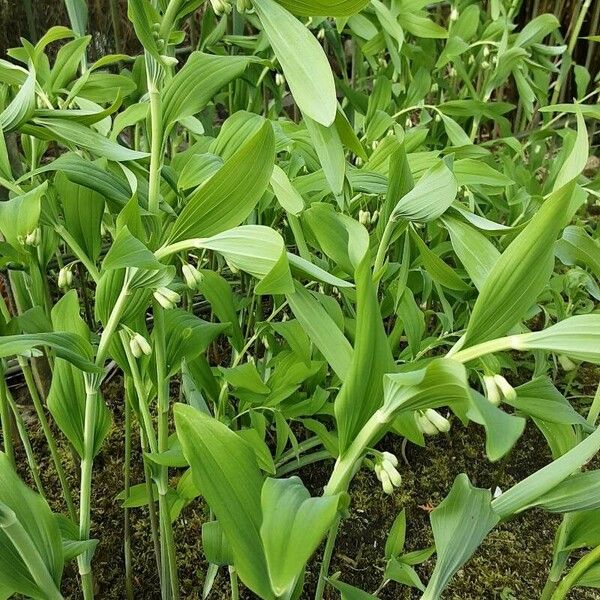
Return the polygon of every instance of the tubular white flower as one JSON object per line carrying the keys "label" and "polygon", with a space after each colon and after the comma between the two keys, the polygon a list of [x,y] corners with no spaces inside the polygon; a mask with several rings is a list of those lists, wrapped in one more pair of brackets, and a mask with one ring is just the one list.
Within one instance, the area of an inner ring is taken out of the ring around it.
{"label": "tubular white flower", "polygon": [[386,471],[382,469],[380,473],[382,486],[383,490],[386,494],[392,494],[394,489],[391,479],[389,475]]}
{"label": "tubular white flower", "polygon": [[394,487],[400,487],[402,480],[400,474],[392,463],[384,459],[382,462],[382,469],[388,476]]}
{"label": "tubular white flower", "polygon": [[422,433],[426,435],[433,436],[438,434],[439,432],[437,428],[425,415],[424,413],[420,412],[417,415],[417,424]]}
{"label": "tubular white flower", "polygon": [[450,432],[451,425],[449,420],[444,417],[434,409],[426,409],[425,414],[426,418],[436,427],[438,431],[445,433]]}
{"label": "tubular white flower", "polygon": [[398,466],[399,462],[397,457],[392,453],[385,451],[383,452],[382,453],[382,459],[387,461],[391,463],[394,467]]}
{"label": "tubular white flower", "polygon": [[517,396],[516,392],[510,383],[501,375],[496,374],[498,375],[494,375],[494,381],[504,397],[505,398],[510,401],[514,401]]}
{"label": "tubular white flower", "polygon": [[499,389],[495,380],[494,376],[490,375],[483,375],[483,383],[487,399],[493,404],[497,406],[501,403],[502,397]]}
{"label": "tubular white flower", "polygon": [[161,306],[166,309],[170,309],[174,308],[176,304],[180,302],[181,298],[179,294],[170,289],[165,287],[161,287],[154,291],[154,297]]}
{"label": "tubular white flower", "polygon": [[151,346],[145,337],[138,333],[134,333],[136,334],[131,338],[130,343],[130,348],[133,354],[136,358],[140,358],[143,355],[150,356],[152,352],[152,348]]}
{"label": "tubular white flower", "polygon": [[57,284],[60,289],[67,289],[71,286],[73,279],[73,274],[68,266],[64,266],[59,271]]}
{"label": "tubular white flower", "polygon": [[41,242],[41,231],[39,227],[36,227],[33,231],[26,235],[24,242],[25,245],[35,247],[39,246]]}

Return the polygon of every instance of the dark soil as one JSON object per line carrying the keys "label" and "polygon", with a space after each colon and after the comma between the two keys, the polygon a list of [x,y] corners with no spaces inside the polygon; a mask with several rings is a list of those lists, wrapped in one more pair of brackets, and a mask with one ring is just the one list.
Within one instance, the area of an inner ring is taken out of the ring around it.
{"label": "dark soil", "polygon": [[[482,429],[473,424],[466,428],[455,422],[450,434],[428,439],[426,449],[409,444],[406,450],[407,463],[401,463],[403,486],[392,496],[385,495],[372,472],[364,469],[356,476],[351,489],[352,502],[350,517],[342,523],[330,572],[340,572],[343,580],[372,593],[381,583],[385,565],[383,550],[387,533],[399,511],[406,508],[408,525],[406,551],[422,549],[433,543],[427,512],[446,496],[456,475],[465,471],[476,486],[506,489],[550,461],[545,441],[535,427],[530,426],[506,460],[492,465],[485,457],[485,437]],[[444,600],[533,600],[538,599],[550,565],[553,537],[561,518],[538,511],[530,511],[493,531],[465,567],[458,572],[444,595]],[[98,600],[120,600],[125,599],[123,549],[123,509],[115,497],[123,488],[124,435],[121,428],[124,421],[121,379],[117,376],[106,386],[105,397],[113,413],[115,425],[95,463],[93,497],[93,536],[99,540],[94,562]],[[182,599],[201,599],[206,565],[201,545],[201,525],[205,518],[205,507],[199,500],[186,508],[174,526],[179,562]],[[160,598],[157,571],[153,553],[147,509],[130,509],[135,599],[152,600]],[[35,417],[27,406],[23,406],[31,433],[35,453],[42,466],[42,476],[54,511],[64,511],[54,471]],[[328,477],[332,463],[327,462],[303,468],[299,474],[313,493],[319,493]],[[378,595],[384,600],[418,598],[420,593],[391,582]],[[580,374],[581,387],[570,390],[573,395],[593,395],[600,371],[596,368]],[[80,598],[75,564],[68,564],[62,586],[66,599]],[[209,598],[224,599],[229,597],[228,574],[221,568]],[[143,482],[138,437],[134,433],[132,465],[132,484]],[[319,564],[315,561],[308,566],[304,598],[312,598]],[[64,457],[72,489],[77,490],[78,473],[69,453],[65,450]],[[568,598],[572,600],[600,599],[600,590],[574,590]],[[381,443],[381,448],[402,456],[400,439],[390,436]],[[436,560],[435,555],[417,569],[425,582]],[[256,597],[242,589],[241,598],[248,599]],[[326,598],[338,598],[338,594],[328,589]],[[19,451],[20,464],[26,465],[24,455]],[[171,482],[176,484],[176,472]]]}

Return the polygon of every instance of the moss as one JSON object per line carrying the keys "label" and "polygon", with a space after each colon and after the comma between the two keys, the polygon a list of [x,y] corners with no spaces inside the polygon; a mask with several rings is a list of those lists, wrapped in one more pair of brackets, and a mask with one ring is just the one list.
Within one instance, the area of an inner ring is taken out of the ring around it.
{"label": "moss", "polygon": [[[342,579],[370,592],[379,588],[385,566],[383,551],[387,534],[398,512],[406,508],[408,525],[406,551],[422,549],[433,544],[428,509],[440,503],[448,492],[456,475],[465,471],[476,486],[507,488],[547,463],[550,457],[541,433],[529,426],[508,459],[492,465],[485,457],[485,437],[481,428],[471,424],[467,429],[456,423],[449,434],[429,439],[425,449],[408,443],[405,462],[401,459],[402,487],[390,496],[384,494],[373,473],[364,469],[357,474],[351,486],[352,503],[350,514],[341,527],[331,566],[332,572],[340,571]],[[541,511],[530,511],[492,531],[474,556],[455,576],[444,596],[445,600],[504,599],[532,600],[538,598],[550,565],[553,537],[561,518]],[[123,473],[124,437],[120,425],[124,422],[120,378],[115,378],[105,390],[105,397],[114,415],[114,427],[97,459],[93,484],[92,535],[99,539],[94,561],[98,600],[120,600],[124,599],[123,511],[115,496],[124,488]],[[201,550],[201,526],[206,518],[205,508],[199,500],[185,509],[174,526],[180,572],[182,599],[201,598],[207,564]],[[146,509],[131,509],[130,514],[135,597],[152,600],[160,598],[158,577]],[[32,439],[34,450],[42,465],[42,474],[53,510],[64,511],[56,478],[41,432],[32,426]],[[328,479],[330,462],[306,467],[298,473],[312,492],[318,494]],[[390,582],[378,596],[383,600],[406,600],[420,597],[417,591]],[[66,599],[79,598],[76,568],[71,564],[66,567],[63,588]],[[133,431],[132,484],[143,482],[138,436]],[[222,568],[215,580],[211,597],[217,599],[230,597],[227,572]],[[318,575],[319,549],[315,560],[307,568],[304,598],[311,598]],[[63,445],[62,450],[72,490],[77,490],[78,473],[70,454]],[[388,435],[379,446],[402,457],[401,440]],[[593,590],[575,590],[569,598],[573,600],[599,599],[600,594]],[[417,568],[425,582],[435,563],[435,555]],[[254,598],[249,592],[241,590],[241,598]],[[338,598],[337,594],[328,589],[326,598]],[[590,387],[584,384],[581,391],[590,394]],[[27,464],[19,449],[19,463]],[[595,371],[588,379],[598,381]]]}

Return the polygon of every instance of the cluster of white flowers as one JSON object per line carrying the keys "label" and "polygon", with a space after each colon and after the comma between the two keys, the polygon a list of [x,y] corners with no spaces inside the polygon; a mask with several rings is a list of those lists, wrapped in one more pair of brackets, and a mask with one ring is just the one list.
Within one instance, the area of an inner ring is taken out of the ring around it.
{"label": "cluster of white flowers", "polygon": [[417,425],[423,434],[432,436],[441,433],[447,433],[450,429],[451,426],[450,421],[435,410],[430,408],[423,411],[417,411],[416,416]]}
{"label": "cluster of white flowers", "polygon": [[387,495],[393,493],[395,487],[399,487],[402,481],[401,476],[396,468],[398,465],[398,460],[396,456],[389,452],[383,452],[378,457],[375,463],[374,470],[378,480],[381,482],[383,490]]}
{"label": "cluster of white flowers", "polygon": [[483,383],[485,390],[485,394],[488,400],[493,404],[497,406],[505,399],[511,401],[516,398],[516,392],[509,382],[501,375],[496,374],[494,375],[483,375]]}

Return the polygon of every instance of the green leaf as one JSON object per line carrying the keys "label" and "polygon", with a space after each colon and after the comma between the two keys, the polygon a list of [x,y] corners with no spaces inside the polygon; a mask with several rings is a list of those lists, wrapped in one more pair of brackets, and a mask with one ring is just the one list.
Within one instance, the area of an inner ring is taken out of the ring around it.
{"label": "green leaf", "polygon": [[322,48],[312,33],[284,8],[272,0],[255,0],[254,5],[262,25],[276,56],[280,63],[294,99],[304,114],[325,127],[332,125],[336,117],[337,103],[334,79],[326,56]]}
{"label": "green leaf", "polygon": [[419,222],[427,222],[439,218],[449,207],[456,197],[458,187],[456,179],[452,171],[444,161],[438,161],[434,166],[427,170],[411,191],[399,199],[390,217],[395,220],[404,219]]}
{"label": "green leaf", "polygon": [[184,239],[214,235],[232,228],[243,222],[254,208],[267,188],[272,174],[275,151],[274,133],[270,122],[265,120],[256,133],[243,144],[208,181],[190,196],[184,208],[176,220],[170,233],[167,243],[171,244]]}
{"label": "green leaf", "polygon": [[288,212],[294,215],[300,214],[304,208],[304,201],[302,197],[290,181],[286,173],[278,165],[274,165],[273,171],[271,177],[270,184],[280,205]]}
{"label": "green leaf", "polygon": [[276,231],[265,226],[247,225],[228,230],[206,239],[200,240],[197,246],[217,252],[223,256],[232,267],[246,272],[261,280],[254,290],[259,294],[277,294],[293,292],[293,284],[286,255],[284,241]]}
{"label": "green leaf", "polygon": [[177,433],[185,456],[191,467],[194,482],[215,514],[232,551],[236,568],[243,582],[253,591],[265,600],[274,600],[275,596],[271,590],[267,564],[260,535],[262,520],[261,500],[262,478],[254,453],[242,439],[217,420],[187,405],[176,404],[174,410]]}
{"label": "green leaf", "polygon": [[[68,362],[61,358],[56,358],[51,385],[47,400],[48,407],[56,423],[80,456],[84,457],[84,430],[86,395],[86,391],[83,373]],[[71,290],[58,301],[53,308],[51,316],[54,329],[65,331],[78,335],[83,339],[89,339],[90,333],[87,326],[79,315],[79,302],[76,290]],[[99,451],[111,425],[111,418],[105,403],[99,395],[96,402],[96,409],[94,429],[94,456]]]}
{"label": "green leaf", "polygon": [[589,436],[565,454],[545,467],[537,471],[502,494],[494,500],[492,504],[495,511],[501,519],[505,519],[524,510],[538,499],[550,491],[577,471],[595,455],[600,448],[600,427]]}
{"label": "green leaf", "polygon": [[68,361],[79,369],[90,372],[98,372],[102,370],[91,361],[91,347],[88,341],[76,334],[67,332],[49,332],[45,333],[0,336],[0,358],[30,353],[33,349],[42,346],[48,346],[54,349],[57,356]]}
{"label": "green leaf", "polygon": [[263,519],[260,531],[269,570],[272,588],[276,595],[280,597],[294,589],[297,580],[309,559],[330,527],[337,512],[339,496],[324,496],[313,499],[298,477],[292,477],[288,479],[276,479],[268,478],[263,485],[261,499]]}
{"label": "green leaf", "polygon": [[486,237],[473,228],[457,219],[445,216],[442,221],[449,232],[453,248],[477,289],[481,290],[486,279],[500,256],[500,252]]}
{"label": "green leaf", "polygon": [[101,236],[101,224],[105,205],[104,198],[98,193],[90,189],[71,182],[63,173],[59,172],[55,178],[55,186],[61,200],[65,222],[65,227],[92,261],[96,261],[100,253],[102,241]]}
{"label": "green leaf", "polygon": [[31,118],[35,112],[36,104],[35,88],[36,84],[36,71],[31,65],[27,76],[20,89],[8,106],[0,114],[0,130],[7,132],[17,129]]}
{"label": "green leaf", "polygon": [[341,600],[376,600],[376,597],[355,587],[336,579],[328,579],[329,586],[330,585],[341,592]]}
{"label": "green leaf", "polygon": [[576,179],[584,169],[588,159],[589,151],[588,136],[584,118],[582,113],[578,110],[577,115],[577,133],[574,146],[558,173],[553,188],[554,191],[559,190],[570,182]]}
{"label": "green leaf", "polygon": [[582,227],[574,226],[568,226],[563,232],[562,238],[556,243],[555,251],[557,256],[564,264],[571,265],[580,264],[590,269],[596,277],[600,278],[600,244],[586,233]]}
{"label": "green leaf", "polygon": [[472,555],[485,537],[500,520],[492,508],[490,491],[473,487],[466,474],[459,474],[456,479],[449,494],[444,500],[431,514],[430,518],[436,547],[437,559],[434,571],[421,600],[437,600],[453,576]]}
{"label": "green leaf", "polygon": [[94,130],[82,124],[72,121],[54,118],[49,118],[45,119],[35,119],[35,123],[41,126],[49,132],[51,139],[56,139],[79,147],[99,156],[118,162],[122,162],[135,160],[147,157],[150,154],[130,149],[113,142]]}
{"label": "green leaf", "polygon": [[174,375],[179,369],[183,360],[191,361],[206,350],[212,341],[228,327],[229,323],[211,323],[200,318],[187,311],[179,309],[172,309],[164,312],[166,337],[166,350],[165,355],[167,376]]}
{"label": "green leaf", "polygon": [[404,508],[396,517],[386,540],[385,549],[385,557],[388,559],[395,556],[399,556],[402,552],[404,548],[406,533],[406,512]]}
{"label": "green leaf", "polygon": [[465,347],[486,341],[501,336],[519,322],[530,308],[548,281],[553,269],[554,243],[559,232],[564,225],[564,213],[569,204],[573,190],[573,185],[568,185],[550,195],[525,228],[499,257],[485,280],[473,309],[464,340]]}
{"label": "green leaf", "polygon": [[127,227],[123,226],[118,232],[102,264],[103,271],[120,269],[130,267],[155,270],[162,267],[161,263],[157,260],[155,256],[143,243],[132,235]]}
{"label": "green leaf", "polygon": [[412,365],[413,370],[396,373],[389,373],[384,376],[384,405],[383,409],[388,416],[401,412],[437,408],[448,405],[458,404],[464,406],[470,404],[470,391],[464,366],[460,363],[448,358],[437,358],[432,360],[423,368],[419,369]]}
{"label": "green leaf", "polygon": [[298,283],[295,283],[295,292],[286,296],[291,309],[294,315],[308,335],[312,342],[323,355],[333,370],[343,382],[346,377],[352,361],[353,351],[352,346],[327,311],[311,292]]}
{"label": "green leaf", "polygon": [[24,251],[23,244],[27,235],[31,233],[38,227],[40,218],[41,206],[41,200],[48,188],[48,182],[44,182],[31,190],[21,195],[0,203],[0,229],[5,239],[12,247],[20,252]]}
{"label": "green leaf", "polygon": [[589,472],[578,473],[564,480],[551,490],[545,494],[539,497],[527,508],[540,507],[547,511],[561,513],[579,511],[585,511],[600,508],[600,470],[587,471]]}
{"label": "green leaf", "polygon": [[328,183],[334,195],[339,196],[342,192],[345,179],[345,155],[343,146],[335,124],[326,127],[306,116],[304,121],[318,156]]}
{"label": "green leaf", "polygon": [[384,374],[393,371],[394,363],[384,328],[370,265],[370,257],[368,251],[356,269],[355,277],[356,285],[356,319],[355,342],[352,362],[335,401],[334,408],[339,435],[340,454],[346,450],[363,426],[383,403],[383,384]]}
{"label": "green leaf", "polygon": [[429,248],[414,229],[411,226],[410,232],[411,238],[416,244],[420,254],[424,268],[433,279],[442,285],[450,289],[458,291],[467,291],[471,289],[468,284],[463,281],[450,266],[445,263],[442,259]]}
{"label": "green leaf", "polygon": [[362,10],[369,2],[369,0],[277,0],[278,3],[294,14],[300,16],[321,16],[340,17],[352,15]]}
{"label": "green leaf", "polygon": [[225,87],[230,81],[242,75],[248,65],[257,59],[247,56],[227,56],[211,55],[200,52],[193,52],[182,68],[165,87],[162,100],[163,122],[167,132],[175,122],[200,112],[214,98],[215,94]]}
{"label": "green leaf", "polygon": [[21,594],[28,597],[55,600],[63,599],[59,591],[64,564],[61,535],[57,520],[45,500],[25,485],[16,474],[10,460],[6,454],[0,452],[0,590],[10,595]]}

